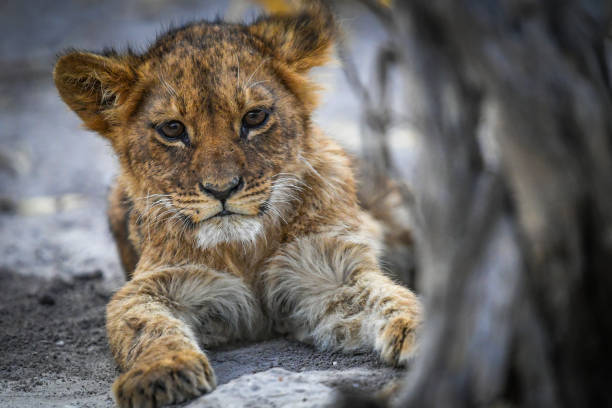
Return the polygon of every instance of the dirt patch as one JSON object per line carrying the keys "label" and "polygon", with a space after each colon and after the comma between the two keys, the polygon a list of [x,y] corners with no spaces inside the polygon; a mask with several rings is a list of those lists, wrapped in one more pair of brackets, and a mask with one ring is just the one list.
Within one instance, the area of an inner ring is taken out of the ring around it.
{"label": "dirt patch", "polygon": [[[105,307],[114,289],[121,283],[103,278],[101,271],[95,270],[69,279],[61,278],[48,279],[21,275],[5,269],[0,269],[0,390],[0,407],[102,407],[113,406],[110,388],[118,372],[109,351],[105,331]],[[316,370],[338,370],[339,374],[344,370],[356,367],[373,370],[373,376],[366,381],[341,376],[327,385],[342,389],[352,388],[367,392],[375,391],[400,374],[398,370],[387,368],[371,353],[346,354],[316,351],[313,347],[283,338],[256,343],[231,345],[207,351],[220,385],[241,376],[279,367],[295,372],[306,372]]]}
{"label": "dirt patch", "polygon": [[104,330],[104,308],[112,293],[98,271],[70,281],[58,279],[48,280],[20,275],[3,269],[0,273],[0,362],[0,399],[3,406],[36,406],[63,405],[73,399],[92,400],[82,406],[105,406],[112,405],[109,388],[116,371],[109,352]]}

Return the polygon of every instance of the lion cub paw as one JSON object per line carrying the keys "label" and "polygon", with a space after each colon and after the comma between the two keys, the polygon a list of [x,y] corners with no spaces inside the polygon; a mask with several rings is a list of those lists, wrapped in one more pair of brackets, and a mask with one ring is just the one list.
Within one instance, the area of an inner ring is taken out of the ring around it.
{"label": "lion cub paw", "polygon": [[117,404],[121,407],[130,407],[134,408],[147,407],[155,408],[170,404],[174,404],[186,401],[211,391],[216,387],[216,381],[214,373],[206,356],[201,353],[192,351],[171,352],[156,361],[144,363],[136,363],[133,368],[120,376],[113,385],[113,390]]}
{"label": "lion cub paw", "polygon": [[419,322],[413,318],[409,318],[399,315],[389,319],[382,328],[376,341],[376,350],[380,352],[381,357],[386,363],[397,366],[405,366],[411,360],[415,353],[417,344],[416,331]]}

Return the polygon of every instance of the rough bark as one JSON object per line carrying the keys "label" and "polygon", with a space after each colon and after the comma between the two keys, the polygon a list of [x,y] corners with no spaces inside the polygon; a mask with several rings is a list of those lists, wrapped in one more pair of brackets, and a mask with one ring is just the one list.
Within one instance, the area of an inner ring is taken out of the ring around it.
{"label": "rough bark", "polygon": [[400,406],[420,407],[512,406],[559,407],[612,406],[609,341],[612,336],[612,248],[612,95],[605,52],[605,38],[612,14],[610,1],[566,0],[413,0],[395,2],[396,8],[391,14],[380,9],[379,15],[391,29],[406,77],[407,114],[418,128],[424,153],[419,157],[417,184],[413,186],[419,217],[417,248],[420,287],[426,302],[427,315],[420,354],[409,373]]}

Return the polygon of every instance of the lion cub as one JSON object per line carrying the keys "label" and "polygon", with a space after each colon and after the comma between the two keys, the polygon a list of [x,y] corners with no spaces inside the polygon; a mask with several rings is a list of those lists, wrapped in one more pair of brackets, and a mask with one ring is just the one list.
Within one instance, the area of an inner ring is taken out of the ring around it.
{"label": "lion cub", "polygon": [[215,389],[216,379],[203,348],[241,339],[258,339],[283,332],[323,349],[351,350],[372,348],[389,364],[402,365],[408,361],[415,348],[415,331],[421,320],[421,306],[412,292],[388,279],[380,270],[371,219],[359,208],[351,163],[342,149],[312,126],[310,117],[316,103],[315,88],[306,75],[310,68],[327,62],[335,34],[333,19],[327,9],[312,7],[292,14],[263,17],[249,25],[208,22],[193,23],[165,33],[144,54],[95,53],[72,51],[59,58],[53,75],[63,101],[82,118],[86,126],[109,140],[118,157],[121,170],[110,198],[109,218],[128,281],[111,299],[107,309],[107,332],[112,351],[123,373],[112,386],[118,404],[123,407],[157,406],[188,400]]}

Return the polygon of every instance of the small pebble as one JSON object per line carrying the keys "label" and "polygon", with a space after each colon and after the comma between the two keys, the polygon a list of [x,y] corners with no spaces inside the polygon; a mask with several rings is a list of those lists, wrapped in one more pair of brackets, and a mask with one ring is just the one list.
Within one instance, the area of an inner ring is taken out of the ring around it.
{"label": "small pebble", "polygon": [[45,294],[39,298],[39,303],[42,305],[47,306],[51,306],[55,305],[55,300],[51,295],[47,294]]}
{"label": "small pebble", "polygon": [[55,343],[58,346],[64,346],[65,344],[66,343],[62,340],[60,340]]}
{"label": "small pebble", "polygon": [[78,274],[73,277],[78,280],[98,280],[103,278],[103,274],[102,270],[98,269],[94,270],[85,272]]}
{"label": "small pebble", "polygon": [[333,361],[332,364],[333,366],[337,366],[337,361]]}

